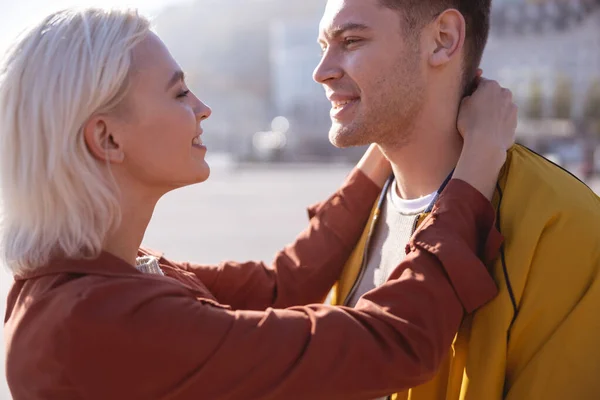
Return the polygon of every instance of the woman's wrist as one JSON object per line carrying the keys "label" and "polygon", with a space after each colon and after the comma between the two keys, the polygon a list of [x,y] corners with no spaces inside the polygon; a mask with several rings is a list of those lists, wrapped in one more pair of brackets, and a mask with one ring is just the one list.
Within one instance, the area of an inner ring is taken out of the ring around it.
{"label": "woman's wrist", "polygon": [[506,151],[500,148],[494,149],[487,149],[476,146],[474,143],[465,143],[462,153],[454,173],[452,177],[465,181],[484,195],[488,200],[492,199],[499,173],[506,159]]}

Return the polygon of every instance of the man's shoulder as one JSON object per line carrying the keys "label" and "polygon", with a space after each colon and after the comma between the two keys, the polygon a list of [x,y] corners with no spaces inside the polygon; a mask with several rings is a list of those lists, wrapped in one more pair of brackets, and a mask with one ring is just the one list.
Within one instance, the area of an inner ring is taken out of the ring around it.
{"label": "man's shoulder", "polygon": [[538,154],[523,146],[517,145],[510,149],[506,166],[499,180],[500,187],[502,191],[503,201],[511,207],[521,208],[529,214],[548,214],[545,216],[555,218],[560,216],[567,217],[584,216],[588,219],[600,221],[600,199],[588,186],[572,174]]}
{"label": "man's shoulder", "polygon": [[[505,170],[501,175],[499,182],[502,193],[498,208],[501,231],[506,239],[506,256],[514,264],[526,255],[536,253],[536,259],[544,263],[546,269],[555,266],[561,268],[577,254],[580,273],[585,275],[596,269],[596,265],[600,256],[595,249],[600,248],[600,200],[596,194],[582,182],[560,167],[522,146],[516,146],[510,150]],[[582,268],[586,264],[590,268]]]}
{"label": "man's shoulder", "polygon": [[[559,308],[571,309],[588,290],[590,282],[600,275],[600,199],[592,190],[565,170],[524,147],[516,146],[510,151],[505,169],[499,181],[502,192],[499,209],[499,227],[505,238],[502,257],[498,259],[498,275],[508,279],[517,299],[547,310],[546,316],[560,316]],[[529,300],[523,300],[526,295]]]}

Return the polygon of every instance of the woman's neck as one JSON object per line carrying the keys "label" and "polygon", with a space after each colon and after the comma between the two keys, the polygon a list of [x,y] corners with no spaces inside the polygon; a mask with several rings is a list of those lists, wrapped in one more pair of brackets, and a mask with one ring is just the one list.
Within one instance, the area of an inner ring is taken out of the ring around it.
{"label": "woman's neck", "polygon": [[141,245],[145,232],[153,214],[158,198],[154,198],[149,196],[136,196],[131,193],[121,193],[121,221],[119,227],[110,233],[105,242],[103,250],[125,261],[131,265],[135,266],[138,250]]}

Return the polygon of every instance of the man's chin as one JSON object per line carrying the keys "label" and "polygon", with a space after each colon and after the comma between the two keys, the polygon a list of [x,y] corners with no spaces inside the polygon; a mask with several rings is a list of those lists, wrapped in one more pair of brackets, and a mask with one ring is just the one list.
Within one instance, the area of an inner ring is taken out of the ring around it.
{"label": "man's chin", "polygon": [[341,149],[353,147],[362,146],[370,143],[368,141],[364,143],[363,137],[354,130],[347,127],[336,126],[335,123],[331,128],[329,132],[329,137],[330,143],[336,147]]}

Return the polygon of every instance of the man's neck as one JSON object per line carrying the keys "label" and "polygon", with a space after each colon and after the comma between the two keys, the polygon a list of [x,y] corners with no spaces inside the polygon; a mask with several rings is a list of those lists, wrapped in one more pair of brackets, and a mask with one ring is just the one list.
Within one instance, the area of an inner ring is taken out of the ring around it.
{"label": "man's neck", "polygon": [[460,100],[458,93],[458,84],[453,80],[443,76],[431,76],[426,77],[430,83],[427,87],[424,98],[428,100],[421,105],[419,113],[411,125],[410,132],[406,132],[401,136],[408,138],[406,143],[398,145],[380,143],[380,148],[391,163],[399,194],[404,199],[413,199],[428,195],[438,190],[445,180],[455,167],[460,157],[463,141],[457,129],[457,116],[459,112]]}
{"label": "man's neck", "polygon": [[422,130],[415,132],[409,144],[398,147],[381,145],[382,150],[391,163],[400,197],[404,199],[414,199],[436,192],[456,165],[462,149],[462,140],[456,129],[451,129],[446,132],[428,130]]}

